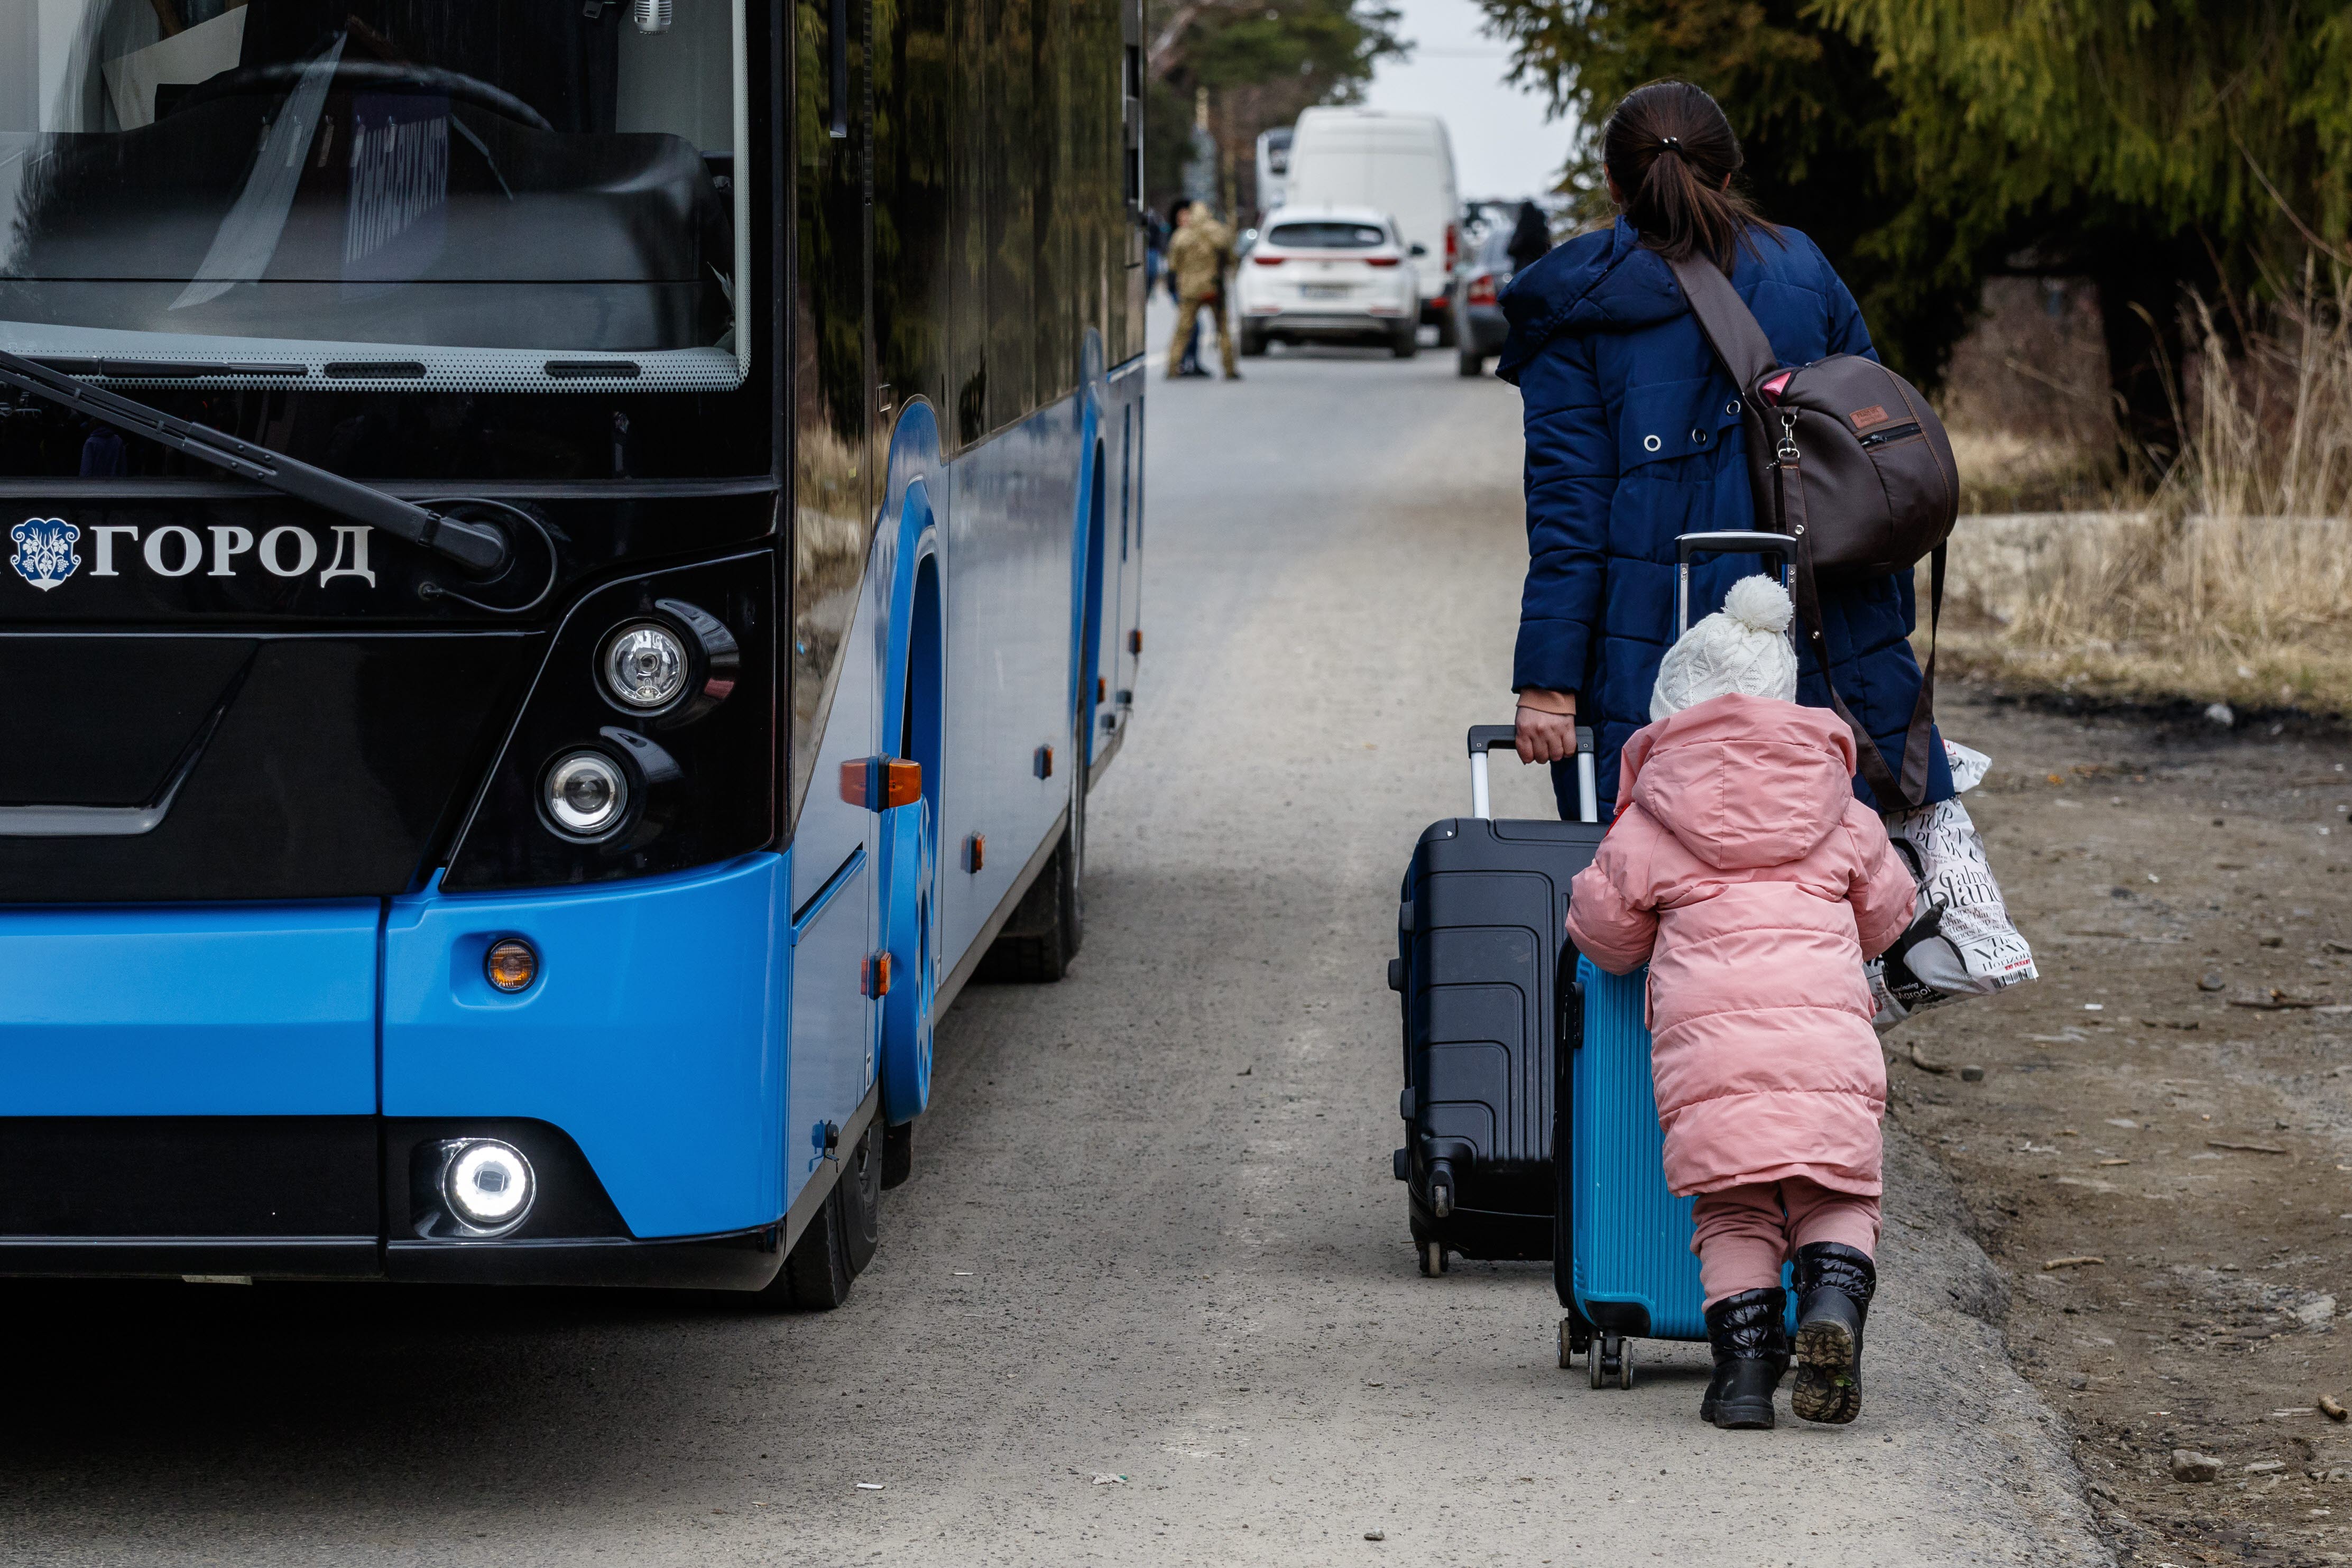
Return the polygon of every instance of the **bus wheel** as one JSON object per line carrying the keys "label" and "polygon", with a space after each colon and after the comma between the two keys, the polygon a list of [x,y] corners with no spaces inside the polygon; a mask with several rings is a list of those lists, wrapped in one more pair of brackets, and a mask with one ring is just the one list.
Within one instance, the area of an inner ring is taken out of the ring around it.
{"label": "bus wheel", "polygon": [[808,1310],[824,1310],[836,1308],[848,1299],[855,1274],[849,1266],[839,1211],[847,1178],[845,1174],[794,1247],[776,1277],[759,1295],[763,1305]]}
{"label": "bus wheel", "polygon": [[763,1304],[803,1310],[829,1310],[847,1300],[856,1276],[863,1271],[877,1250],[884,1160],[883,1142],[871,1126],[845,1161],[835,1185],[770,1285],[759,1294]]}
{"label": "bus wheel", "polygon": [[832,1201],[839,1206],[845,1257],[851,1276],[863,1273],[878,1248],[880,1205],[885,1161],[884,1140],[877,1134],[882,1130],[870,1126],[848,1157]]}
{"label": "bus wheel", "polygon": [[886,1127],[881,1168],[881,1184],[884,1189],[895,1188],[911,1179],[913,1172],[913,1133],[915,1125],[912,1121]]}
{"label": "bus wheel", "polygon": [[1061,840],[975,973],[975,978],[987,982],[1046,983],[1062,980],[1078,951],[1083,929],[1083,879],[1085,832],[1085,791],[1082,780],[1074,791],[1069,817]]}

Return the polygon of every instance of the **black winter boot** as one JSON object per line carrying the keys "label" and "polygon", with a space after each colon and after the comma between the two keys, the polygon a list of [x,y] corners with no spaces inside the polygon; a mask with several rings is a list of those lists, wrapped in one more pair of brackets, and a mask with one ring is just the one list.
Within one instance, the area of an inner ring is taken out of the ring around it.
{"label": "black winter boot", "polygon": [[1794,1350],[1799,1369],[1792,1391],[1792,1410],[1801,1418],[1829,1425],[1853,1422],[1862,1408],[1860,1373],[1864,1322],[1876,1283],[1873,1258],[1860,1250],[1837,1243],[1813,1243],[1799,1247],[1795,1258],[1795,1282],[1799,1296],[1799,1322]]}
{"label": "black winter boot", "polygon": [[1775,1423],[1773,1395],[1790,1362],[1790,1347],[1785,1327],[1787,1291],[1779,1287],[1738,1292],[1706,1307],[1705,1318],[1715,1363],[1714,1373],[1702,1401],[1701,1418],[1726,1429],[1771,1428]]}

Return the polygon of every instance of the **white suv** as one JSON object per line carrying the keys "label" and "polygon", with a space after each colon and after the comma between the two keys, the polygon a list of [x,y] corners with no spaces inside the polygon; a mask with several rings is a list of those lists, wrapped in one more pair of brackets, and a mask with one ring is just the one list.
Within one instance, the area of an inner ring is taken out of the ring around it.
{"label": "white suv", "polygon": [[1391,218],[1370,209],[1290,207],[1270,214],[1240,268],[1236,285],[1241,353],[1262,355],[1268,342],[1326,339],[1383,342],[1402,359],[1415,355],[1420,311],[1417,275],[1407,247]]}

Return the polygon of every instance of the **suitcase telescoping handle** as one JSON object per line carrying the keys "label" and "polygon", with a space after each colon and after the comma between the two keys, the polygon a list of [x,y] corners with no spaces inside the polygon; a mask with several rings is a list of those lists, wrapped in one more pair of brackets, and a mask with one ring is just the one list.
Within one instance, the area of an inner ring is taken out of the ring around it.
{"label": "suitcase telescoping handle", "polygon": [[1761,531],[1717,531],[1691,532],[1678,535],[1675,637],[1676,640],[1688,629],[1691,559],[1696,553],[1746,553],[1777,558],[1783,585],[1790,584],[1791,540],[1786,535]]}
{"label": "suitcase telescoping handle", "polygon": [[[1472,776],[1473,816],[1484,819],[1492,816],[1487,757],[1490,749],[1516,750],[1516,731],[1514,726],[1483,725],[1469,728],[1468,747]],[[1576,762],[1580,820],[1589,823],[1598,822],[1594,731],[1578,725]]]}

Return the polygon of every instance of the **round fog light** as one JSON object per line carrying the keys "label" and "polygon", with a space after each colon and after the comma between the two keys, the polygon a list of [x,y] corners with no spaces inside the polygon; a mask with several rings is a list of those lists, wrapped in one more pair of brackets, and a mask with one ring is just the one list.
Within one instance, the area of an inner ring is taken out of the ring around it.
{"label": "round fog light", "polygon": [[485,960],[485,977],[499,992],[513,994],[528,989],[535,980],[539,967],[539,955],[530,943],[520,939],[509,938],[495,942],[488,951]]}
{"label": "round fog light", "polygon": [[531,1167],[520,1151],[502,1142],[484,1140],[463,1142],[446,1166],[443,1180],[444,1195],[457,1217],[478,1229],[495,1230],[519,1222],[532,1200],[534,1182]]}
{"label": "round fog light", "polygon": [[564,755],[548,771],[543,799],[549,817],[559,830],[577,837],[595,837],[610,830],[620,819],[626,799],[626,784],[618,765],[601,752],[583,751]]}
{"label": "round fog light", "polygon": [[614,697],[631,709],[655,710],[672,702],[682,693],[688,677],[688,653],[681,638],[667,626],[656,622],[639,622],[622,627],[607,643],[602,663],[604,678]]}

